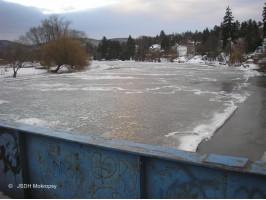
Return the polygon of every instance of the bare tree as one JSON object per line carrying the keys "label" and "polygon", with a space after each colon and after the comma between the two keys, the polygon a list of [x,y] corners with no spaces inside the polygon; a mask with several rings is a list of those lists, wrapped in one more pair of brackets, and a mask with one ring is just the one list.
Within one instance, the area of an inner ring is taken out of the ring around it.
{"label": "bare tree", "polygon": [[24,35],[20,37],[20,41],[24,42],[23,43],[33,47],[35,51],[35,56],[38,61],[41,57],[41,50],[42,48],[45,44],[54,40],[58,37],[63,35],[72,38],[80,40],[83,44],[85,41],[86,36],[85,32],[72,29],[69,28],[71,22],[67,20],[66,21],[64,17],[61,17],[57,15],[53,15],[48,18],[42,21],[40,26],[30,28],[30,30]]}
{"label": "bare tree", "polygon": [[3,54],[3,58],[7,61],[13,69],[13,77],[15,78],[17,77],[17,73],[19,69],[25,66],[28,62],[32,62],[33,58],[32,57],[33,53],[32,52],[32,48],[17,41],[16,43],[11,44],[5,48]]}
{"label": "bare tree", "polygon": [[67,35],[67,34],[69,30],[70,21],[66,20],[62,17],[60,17],[57,15],[53,15],[49,17],[49,18],[42,21],[42,33],[47,43],[48,42],[49,42],[56,39],[57,37],[58,36],[63,35]]}

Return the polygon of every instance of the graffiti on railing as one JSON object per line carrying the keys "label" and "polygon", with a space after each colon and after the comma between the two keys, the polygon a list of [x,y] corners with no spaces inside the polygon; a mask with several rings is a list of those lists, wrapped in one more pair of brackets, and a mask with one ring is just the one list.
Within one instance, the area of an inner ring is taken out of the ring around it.
{"label": "graffiti on railing", "polygon": [[19,174],[21,169],[20,156],[18,144],[18,141],[15,135],[7,133],[0,133],[0,162],[4,163],[3,164],[3,171],[5,174],[10,171],[12,173],[16,176],[16,174]]}
{"label": "graffiti on railing", "polygon": [[[137,189],[137,185],[138,181],[137,172],[138,166],[131,162],[117,158],[112,158],[114,157],[108,156],[104,157],[101,152],[94,152],[92,155],[90,160],[91,164],[91,173],[94,178],[102,182],[103,183],[98,185],[92,184],[91,193],[93,194],[92,197],[98,197],[102,194],[110,194],[110,197],[115,198],[123,198],[123,194],[128,193],[134,193]],[[113,185],[108,184],[109,183],[108,179],[112,179],[114,183]],[[126,181],[129,180],[131,181]],[[106,183],[107,180],[107,185]]]}
{"label": "graffiti on railing", "polygon": [[[128,159],[128,157],[120,154],[114,154],[104,150],[97,150],[92,148],[86,149],[81,146],[73,151],[74,150],[51,140],[35,140],[33,137],[31,143],[34,154],[33,159],[34,161],[30,166],[39,166],[40,173],[38,182],[50,184],[57,184],[59,189],[66,190],[75,196],[79,196],[78,191],[86,194],[91,198],[100,198],[104,197],[115,198],[122,198],[133,197],[137,198],[139,194],[139,190],[138,186],[140,181],[138,159]],[[47,183],[47,180],[56,180],[56,182]]]}

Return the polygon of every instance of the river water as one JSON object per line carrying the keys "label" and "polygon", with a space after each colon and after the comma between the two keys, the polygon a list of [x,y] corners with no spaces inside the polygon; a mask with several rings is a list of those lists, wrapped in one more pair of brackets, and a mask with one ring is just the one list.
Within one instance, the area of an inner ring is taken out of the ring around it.
{"label": "river water", "polygon": [[95,135],[105,137],[173,148],[194,152],[202,141],[211,137],[235,111],[252,93],[249,87],[248,79],[259,72],[222,66],[218,67],[203,65],[167,63],[147,63],[112,61],[98,62],[94,61],[89,71],[74,73],[22,75],[15,79],[11,77],[0,79],[0,119],[52,128],[75,133]]}

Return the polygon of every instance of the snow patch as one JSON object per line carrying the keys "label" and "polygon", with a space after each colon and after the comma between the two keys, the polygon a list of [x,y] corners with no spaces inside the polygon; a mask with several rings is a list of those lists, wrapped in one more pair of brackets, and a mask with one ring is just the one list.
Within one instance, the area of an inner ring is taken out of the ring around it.
{"label": "snow patch", "polygon": [[86,87],[81,89],[84,91],[111,91],[116,90],[121,91],[125,90],[123,88],[115,87]]}
{"label": "snow patch", "polygon": [[232,99],[235,103],[241,103],[245,102],[250,95],[250,93],[246,92],[243,94],[231,93],[230,95]]}
{"label": "snow patch", "polygon": [[187,61],[187,63],[194,64],[205,64],[205,61],[204,61],[202,56],[198,55],[196,56],[195,56],[191,59]]}
{"label": "snow patch", "polygon": [[203,78],[204,81],[217,82],[217,79],[210,78],[204,77]]}
{"label": "snow patch", "polygon": [[16,122],[30,125],[39,126],[46,126],[47,124],[47,122],[41,119],[35,118],[24,118],[26,119],[21,119],[16,121]]}
{"label": "snow patch", "polygon": [[235,111],[237,109],[237,105],[236,107],[232,102],[231,106],[226,108],[223,113],[215,113],[209,124],[201,124],[196,127],[195,127],[193,131],[188,131],[180,133],[181,132],[174,132],[166,134],[165,137],[171,137],[176,138],[179,142],[179,144],[177,148],[181,150],[193,152],[196,152],[198,146],[203,140],[210,139],[213,135],[230,117]]}
{"label": "snow patch", "polygon": [[[245,102],[250,95],[251,94],[247,92],[241,93],[243,94],[233,93],[235,92],[227,94],[227,93],[223,91],[218,93],[216,93],[218,94],[214,97],[210,99],[210,101],[219,102],[223,102],[227,104],[229,103],[230,106],[231,102],[236,103],[241,103]],[[195,94],[201,94],[203,93],[204,95],[204,92],[198,93],[195,92]]]}
{"label": "snow patch", "polygon": [[[20,77],[22,75],[29,75],[46,74],[47,72],[47,70],[43,69],[27,68],[20,68],[18,71],[17,77]],[[3,66],[1,66],[2,69],[0,70],[1,72],[0,78],[11,77],[13,76],[13,68],[3,68]]]}
{"label": "snow patch", "polygon": [[6,195],[2,192],[0,190],[0,199],[12,199],[10,197]]}
{"label": "snow patch", "polygon": [[49,88],[39,89],[39,90],[44,92],[49,91],[79,91],[77,90],[86,91],[122,91],[125,89],[118,87],[61,87],[57,88]]}
{"label": "snow patch", "polygon": [[70,77],[86,80],[106,80],[121,79],[134,79],[134,77],[118,76],[117,75],[115,76],[108,75],[104,76],[95,76],[97,75],[92,76],[87,74],[73,74],[71,75],[67,75]]}
{"label": "snow patch", "polygon": [[59,123],[57,121],[51,122],[51,123],[41,119],[37,118],[23,118],[25,119],[16,120],[16,122],[29,125],[44,127],[53,127],[55,125]]}
{"label": "snow patch", "polygon": [[244,74],[245,80],[246,83],[249,79],[250,78],[258,76],[263,76],[263,74],[255,70],[244,69],[245,71],[245,76]]}
{"label": "snow patch", "polygon": [[180,56],[182,57],[179,57],[175,59],[174,58],[174,62],[181,63],[185,63],[189,60],[184,56]]}
{"label": "snow patch", "polygon": [[9,102],[4,100],[0,100],[0,105],[5,103],[9,103]]}
{"label": "snow patch", "polygon": [[266,152],[264,152],[263,157],[262,155],[261,161],[266,162]]}

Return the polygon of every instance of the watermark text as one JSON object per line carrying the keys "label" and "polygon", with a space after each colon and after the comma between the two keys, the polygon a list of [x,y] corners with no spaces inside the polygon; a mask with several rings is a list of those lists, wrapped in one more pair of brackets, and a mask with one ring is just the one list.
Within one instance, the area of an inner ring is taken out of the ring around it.
{"label": "watermark text", "polygon": [[[19,189],[54,189],[54,191],[57,187],[57,185],[53,185],[37,184],[18,184],[17,187]],[[14,185],[10,184],[7,186],[10,188],[13,188],[13,186]],[[12,185],[12,187],[10,186]]]}

